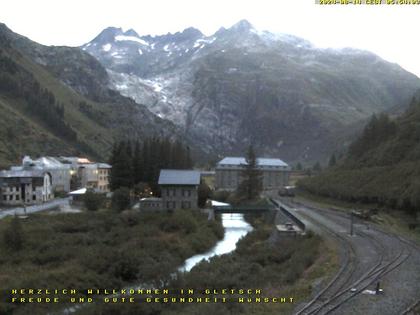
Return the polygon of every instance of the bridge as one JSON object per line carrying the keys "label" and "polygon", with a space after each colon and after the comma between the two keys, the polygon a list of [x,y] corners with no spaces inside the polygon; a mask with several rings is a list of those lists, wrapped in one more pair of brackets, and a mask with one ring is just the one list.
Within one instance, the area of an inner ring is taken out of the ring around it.
{"label": "bridge", "polygon": [[266,213],[270,211],[275,209],[275,207],[270,205],[258,206],[239,206],[227,205],[224,205],[220,206],[213,206],[213,209],[215,214],[226,213],[234,213],[249,214],[253,214]]}

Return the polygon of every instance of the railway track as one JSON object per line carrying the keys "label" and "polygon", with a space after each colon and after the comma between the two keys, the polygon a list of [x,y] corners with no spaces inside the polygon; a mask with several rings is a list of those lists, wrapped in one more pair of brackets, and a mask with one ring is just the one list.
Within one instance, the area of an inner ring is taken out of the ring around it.
{"label": "railway track", "polygon": [[[317,226],[340,241],[340,245],[345,249],[344,259],[341,267],[334,277],[330,281],[321,291],[317,293],[313,299],[295,313],[296,315],[319,314],[330,314],[335,312],[339,315],[340,307],[354,298],[379,281],[385,276],[402,265],[411,255],[414,247],[418,251],[418,246],[412,242],[404,239],[399,236],[392,233],[386,232],[373,226],[369,226],[369,233],[360,229],[357,230],[357,235],[369,241],[374,248],[377,256],[376,262],[362,275],[356,275],[357,264],[355,250],[352,244],[352,239],[347,236],[336,232],[325,224],[318,224]],[[332,210],[314,208],[312,209],[323,213],[324,216],[334,222],[338,222],[346,227],[349,221],[349,216],[343,213],[338,213]],[[401,249],[397,252],[386,246],[371,234],[373,231],[384,234],[389,239],[400,244]],[[404,314],[408,314],[419,305],[420,301],[416,301],[407,310]],[[307,208],[312,208],[305,205],[303,206]]]}

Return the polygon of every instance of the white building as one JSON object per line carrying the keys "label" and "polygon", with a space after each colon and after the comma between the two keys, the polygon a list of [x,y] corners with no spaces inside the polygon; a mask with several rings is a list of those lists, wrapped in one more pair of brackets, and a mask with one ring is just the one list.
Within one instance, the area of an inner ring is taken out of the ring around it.
{"label": "white building", "polygon": [[75,173],[75,171],[70,164],[63,164],[58,158],[52,157],[41,157],[37,159],[33,160],[28,156],[25,156],[22,161],[22,166],[12,167],[11,170],[38,170],[48,172],[51,176],[52,185],[53,191],[57,191],[70,192],[70,187],[71,178]]}
{"label": "white building", "polygon": [[[215,188],[219,190],[236,190],[242,179],[242,174],[244,167],[247,163],[245,157],[227,157],[218,162],[215,170],[216,174],[215,173],[216,179]],[[270,190],[279,189],[288,185],[289,179],[290,167],[283,160],[272,158],[257,158],[257,167],[261,170],[262,174],[263,190]]]}
{"label": "white building", "polygon": [[38,170],[9,170],[0,172],[0,203],[13,206],[19,206],[23,204],[39,204],[50,200],[54,198],[51,180],[51,175],[50,173]]}
{"label": "white building", "polygon": [[98,192],[106,193],[110,191],[109,182],[110,171],[112,167],[108,164],[104,163],[92,163],[88,164],[81,164],[78,170],[78,174],[81,183],[81,187],[89,188],[93,189]]}

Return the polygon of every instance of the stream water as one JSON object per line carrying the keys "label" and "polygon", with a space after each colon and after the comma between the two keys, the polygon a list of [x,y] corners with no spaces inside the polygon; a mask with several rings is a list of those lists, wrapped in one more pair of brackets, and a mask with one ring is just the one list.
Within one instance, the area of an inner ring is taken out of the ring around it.
{"label": "stream water", "polygon": [[196,255],[191,257],[185,261],[184,265],[179,268],[179,271],[189,272],[194,266],[204,259],[208,260],[210,258],[216,255],[220,255],[228,253],[234,251],[236,248],[236,244],[240,238],[244,237],[247,234],[253,229],[251,225],[246,222],[242,214],[222,214],[222,223],[225,230],[224,238],[220,241],[211,249],[205,253]]}

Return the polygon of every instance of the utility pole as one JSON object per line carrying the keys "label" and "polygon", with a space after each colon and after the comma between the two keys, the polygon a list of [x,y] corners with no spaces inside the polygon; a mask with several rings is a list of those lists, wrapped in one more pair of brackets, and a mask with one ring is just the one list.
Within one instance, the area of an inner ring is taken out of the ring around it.
{"label": "utility pole", "polygon": [[353,236],[353,226],[354,220],[353,209],[350,214],[350,235]]}

